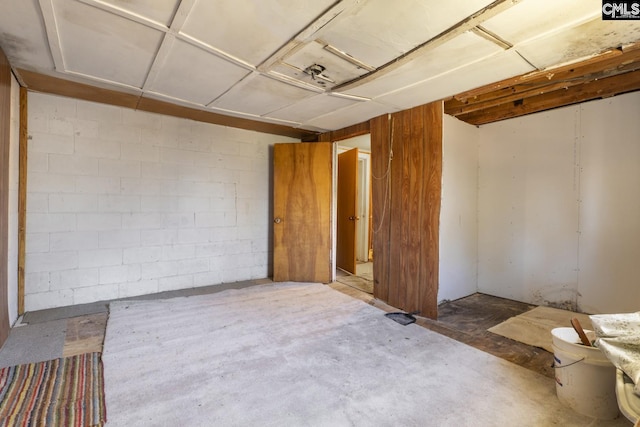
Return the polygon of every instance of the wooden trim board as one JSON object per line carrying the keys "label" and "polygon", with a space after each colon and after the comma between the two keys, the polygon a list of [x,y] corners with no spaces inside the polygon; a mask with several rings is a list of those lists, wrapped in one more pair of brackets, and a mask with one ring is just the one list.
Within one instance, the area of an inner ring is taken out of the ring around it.
{"label": "wooden trim board", "polygon": [[229,116],[205,110],[177,105],[168,102],[150,98],[137,94],[121,92],[97,87],[23,69],[18,69],[17,71],[23,84],[31,91],[46,93],[128,108],[215,124],[237,128],[307,140],[316,138],[318,133],[283,125],[236,117]]}

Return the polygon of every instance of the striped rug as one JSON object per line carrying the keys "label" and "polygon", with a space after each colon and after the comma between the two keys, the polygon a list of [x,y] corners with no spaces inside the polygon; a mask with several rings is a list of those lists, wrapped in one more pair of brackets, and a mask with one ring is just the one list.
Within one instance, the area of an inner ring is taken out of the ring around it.
{"label": "striped rug", "polygon": [[87,353],[79,355],[42,362],[15,366],[0,369],[0,426],[102,426],[106,421],[106,412],[104,400],[103,371],[100,353]]}

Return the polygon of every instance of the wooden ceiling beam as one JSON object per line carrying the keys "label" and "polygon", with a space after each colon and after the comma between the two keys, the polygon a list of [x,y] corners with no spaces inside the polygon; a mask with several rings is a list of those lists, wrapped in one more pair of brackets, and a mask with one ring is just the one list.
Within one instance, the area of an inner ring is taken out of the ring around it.
{"label": "wooden ceiling beam", "polygon": [[640,90],[640,70],[588,82],[568,88],[562,91],[558,90],[499,105],[470,113],[456,116],[461,120],[474,125],[481,125],[537,112],[570,105],[595,99],[605,98],[624,93]]}
{"label": "wooden ceiling beam", "polygon": [[583,76],[601,74],[611,74],[635,68],[633,64],[640,62],[640,42],[623,49],[614,49],[580,62],[569,64],[559,67],[538,71],[507,79],[458,94],[446,101],[453,108],[476,102],[481,102],[485,99],[498,97],[501,92],[503,97],[512,94],[515,87],[521,87],[528,91],[534,85],[550,84],[554,81],[570,81]]}
{"label": "wooden ceiling beam", "polygon": [[18,68],[17,73],[28,90],[52,94],[89,101],[112,105],[166,115],[237,128],[290,137],[303,140],[317,138],[317,133],[280,124],[229,116],[210,111],[173,104],[168,102],[145,97],[140,94],[131,94],[84,84]]}
{"label": "wooden ceiling beam", "polygon": [[495,93],[490,93],[477,97],[471,102],[464,103],[453,99],[445,104],[445,113],[456,117],[465,114],[499,105],[549,93],[560,90],[565,90],[571,87],[581,85],[594,80],[598,80],[635,71],[640,69],[640,60],[620,67],[614,70],[605,70],[601,72],[578,77],[568,80],[561,80],[557,81],[553,79],[546,83],[537,85],[518,85],[503,89]]}

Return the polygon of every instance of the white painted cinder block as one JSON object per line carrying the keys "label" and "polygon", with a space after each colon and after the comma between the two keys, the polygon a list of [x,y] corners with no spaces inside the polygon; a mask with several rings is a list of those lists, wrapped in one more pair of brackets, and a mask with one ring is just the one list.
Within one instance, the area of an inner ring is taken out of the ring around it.
{"label": "white painted cinder block", "polygon": [[76,251],[80,251],[98,249],[99,245],[99,232],[95,231],[81,231],[77,232],[72,232],[50,233],[50,240],[49,247],[51,252]]}
{"label": "white painted cinder block", "polygon": [[138,247],[125,249],[123,253],[123,264],[135,264],[155,262],[162,260],[162,246],[156,246],[154,247]]}
{"label": "white painted cinder block", "polygon": [[50,271],[44,271],[46,272],[28,273],[25,274],[25,282],[30,284],[30,292],[35,293],[49,292],[50,288]]}
{"label": "white painted cinder block", "polygon": [[163,229],[149,230],[141,230],[141,247],[168,245],[172,245],[178,243],[178,229],[162,228]]}
{"label": "white painted cinder block", "polygon": [[27,196],[27,211],[34,213],[44,213],[48,212],[49,202],[49,194],[45,193],[28,193]]}
{"label": "white painted cinder block", "polygon": [[162,260],[176,260],[191,259],[195,258],[196,250],[195,245],[190,244],[186,245],[166,245],[162,247]]}
{"label": "white painted cinder block", "polygon": [[84,212],[82,213],[98,212],[98,196],[94,194],[49,194],[48,199],[48,211],[52,213],[65,213]]}
{"label": "white painted cinder block", "polygon": [[69,175],[57,175],[46,173],[42,173],[30,172],[28,175],[28,191],[34,193],[74,193],[76,190],[76,177]]}
{"label": "white painted cinder block", "polygon": [[102,249],[81,251],[79,254],[78,267],[81,268],[92,268],[106,266],[115,266],[123,264],[123,249],[119,248],[115,249]]}
{"label": "white painted cinder block", "polygon": [[35,311],[49,308],[66,306],[74,304],[73,299],[73,289],[67,289],[44,292],[33,292],[29,287],[29,282],[26,281],[25,287],[29,288],[25,290],[25,311]]}
{"label": "white painted cinder block", "polygon": [[114,230],[110,231],[101,231],[99,235],[99,244],[100,248],[123,248],[138,247],[140,244],[140,231],[134,230]]}
{"label": "white painted cinder block", "polygon": [[133,160],[137,160],[147,162],[158,162],[160,157],[158,147],[150,146],[142,144],[124,144],[121,148],[121,152],[122,158]]}
{"label": "white painted cinder block", "polygon": [[25,240],[26,250],[30,253],[49,252],[49,233],[26,233]]}
{"label": "white painted cinder block", "polygon": [[154,279],[150,280],[139,280],[141,281],[123,283],[118,285],[119,292],[119,296],[123,298],[141,295],[156,293],[160,291],[159,287],[159,283],[158,279]]}
{"label": "white painted cinder block", "polygon": [[140,177],[140,162],[135,160],[130,160],[122,159],[118,160],[108,159],[99,159],[99,176],[124,177]]}
{"label": "white painted cinder block", "polygon": [[73,136],[67,135],[59,135],[34,132],[30,134],[31,138],[29,142],[29,150],[36,152],[43,153],[66,154],[70,155],[74,153],[74,141]]}
{"label": "white painted cinder block", "polygon": [[166,277],[170,277],[178,275],[178,261],[163,261],[159,262],[145,263],[141,265],[141,276],[142,280],[156,279]]}
{"label": "white painted cinder block", "polygon": [[158,281],[158,291],[160,292],[176,290],[185,289],[194,287],[193,276],[189,275],[181,275],[172,277],[160,278]]}
{"label": "white painted cinder block", "polygon": [[117,177],[103,177],[83,176],[76,178],[76,185],[75,189],[77,193],[100,194],[120,194],[120,187],[121,179]]}
{"label": "white painted cinder block", "polygon": [[209,272],[209,263],[207,258],[200,258],[198,259],[187,259],[178,261],[178,275],[187,275],[191,274]]}
{"label": "white painted cinder block", "polygon": [[79,269],[50,272],[50,290],[72,289],[80,287],[84,287],[93,286],[99,284],[99,269],[95,268],[89,268],[85,269],[81,268]]}
{"label": "white painted cinder block", "polygon": [[49,155],[46,153],[30,152],[27,162],[27,167],[30,172],[48,172],[48,163]]}
{"label": "white painted cinder block", "polygon": [[28,232],[38,233],[39,232],[72,232],[76,230],[76,220],[75,215],[64,213],[32,213],[34,214],[28,215],[26,225]]}
{"label": "white painted cinder block", "polygon": [[78,268],[78,252],[72,251],[66,251],[68,252],[46,253],[27,253],[25,261],[25,273],[40,272],[48,272],[73,269]]}
{"label": "white painted cinder block", "polygon": [[119,285],[115,284],[109,284],[107,285],[97,285],[86,287],[81,287],[73,289],[73,304],[84,304],[99,301],[105,301],[115,299],[119,297]]}
{"label": "white painted cinder block", "polygon": [[194,274],[193,277],[193,286],[196,287],[208,286],[223,283],[223,277],[222,270],[220,269],[218,270],[211,270],[210,272]]}
{"label": "white painted cinder block", "polygon": [[139,212],[141,204],[141,196],[128,195],[102,194],[98,198],[99,208],[100,212],[119,212],[124,213]]}
{"label": "white painted cinder block", "polygon": [[121,142],[110,140],[103,138],[75,137],[75,155],[89,156],[94,157],[96,161],[101,158],[112,159],[119,159],[121,152]]}
{"label": "white painted cinder block", "polygon": [[99,284],[116,284],[126,282],[129,280],[129,265],[118,265],[117,266],[107,267],[101,267],[99,270]]}
{"label": "white painted cinder block", "polygon": [[269,144],[290,139],[99,104],[49,95],[29,93],[30,133],[27,202],[27,276],[25,289],[27,309],[32,310],[118,298],[254,278],[266,273],[267,253],[265,246],[269,233]]}
{"label": "white painted cinder block", "polygon": [[117,230],[122,228],[122,215],[118,213],[82,213],[76,215],[77,227],[78,231],[101,230]]}

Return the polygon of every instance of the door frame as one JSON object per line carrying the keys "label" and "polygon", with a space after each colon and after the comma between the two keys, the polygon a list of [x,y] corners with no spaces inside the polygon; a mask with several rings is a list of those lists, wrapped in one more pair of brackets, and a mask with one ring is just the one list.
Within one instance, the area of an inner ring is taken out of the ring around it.
{"label": "door frame", "polygon": [[[334,251],[332,255],[333,267],[334,275],[336,270],[337,246],[337,190],[338,186],[337,173],[337,168],[338,154],[353,148],[357,147],[359,151],[358,158],[358,167],[360,168],[361,161],[365,160],[367,167],[367,172],[370,178],[371,168],[371,150],[370,145],[371,135],[369,131],[366,132],[361,132],[354,134],[344,136],[344,137],[330,140],[335,146],[334,160],[336,167],[334,170],[334,204],[335,213],[333,227],[332,231],[334,234],[333,240],[334,244]],[[366,137],[369,141],[369,148],[364,148],[360,146],[351,146],[341,144],[356,137]],[[367,204],[373,187],[370,179],[368,183],[365,187],[369,194],[366,195]],[[375,254],[371,262],[375,264]],[[357,207],[359,208],[360,204],[360,200],[358,200]],[[369,217],[365,220],[368,224]],[[369,216],[373,212],[368,211]],[[359,230],[355,235],[359,236]],[[358,248],[356,248],[356,255],[358,252]],[[366,159],[362,159],[364,154]],[[368,241],[369,236],[365,237]],[[360,175],[360,169],[357,174]],[[360,176],[358,176],[358,181],[360,180]]]}

